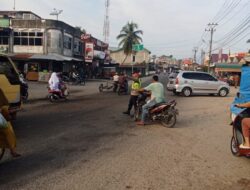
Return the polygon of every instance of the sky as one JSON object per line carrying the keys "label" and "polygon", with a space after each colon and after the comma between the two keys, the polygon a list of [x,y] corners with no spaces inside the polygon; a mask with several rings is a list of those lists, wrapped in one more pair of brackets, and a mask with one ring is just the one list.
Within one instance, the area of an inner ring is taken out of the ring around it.
{"label": "sky", "polygon": [[[129,21],[135,22],[144,33],[142,37],[144,46],[151,51],[153,55],[172,55],[176,58],[188,58],[194,56],[194,48],[197,47],[197,60],[199,60],[202,48],[207,53],[209,48],[210,32],[204,32],[208,23],[217,22],[218,24],[215,29],[213,41],[213,52],[216,53],[223,47],[223,53],[247,52],[250,47],[250,43],[245,43],[250,37],[250,0],[110,0],[110,7],[109,11],[110,23],[110,33],[109,42],[111,47],[118,47],[118,42],[116,37],[120,32],[121,28]],[[59,19],[73,26],[80,26],[95,37],[103,41],[103,27],[105,11],[105,0],[16,0],[16,10],[28,10],[33,12],[46,19],[55,19],[55,16],[51,16],[50,13],[55,8],[63,11]],[[0,10],[13,10],[14,0],[0,0]]]}

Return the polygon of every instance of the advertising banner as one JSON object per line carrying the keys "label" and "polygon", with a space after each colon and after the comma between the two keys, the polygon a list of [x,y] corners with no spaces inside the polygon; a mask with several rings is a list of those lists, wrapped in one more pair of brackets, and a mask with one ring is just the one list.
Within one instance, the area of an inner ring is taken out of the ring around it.
{"label": "advertising banner", "polygon": [[85,43],[85,62],[92,62],[93,61],[94,53],[94,44],[92,43]]}

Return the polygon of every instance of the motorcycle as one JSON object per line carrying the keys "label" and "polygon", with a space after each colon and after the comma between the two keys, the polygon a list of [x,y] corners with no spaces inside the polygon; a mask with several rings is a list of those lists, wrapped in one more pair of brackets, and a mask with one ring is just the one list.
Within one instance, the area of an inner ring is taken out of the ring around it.
{"label": "motorcycle", "polygon": [[123,95],[121,94],[127,95],[128,93],[128,85],[126,80],[125,83],[124,81],[121,85],[119,82],[118,87],[118,95]]}
{"label": "motorcycle", "polygon": [[56,102],[61,100],[65,100],[65,101],[69,99],[67,98],[69,94],[68,88],[65,83],[61,83],[63,84],[60,84],[60,89],[62,90],[57,91],[59,90],[53,90],[48,87],[48,98],[50,101],[51,102]]}
{"label": "motorcycle", "polygon": [[23,102],[27,101],[28,99],[29,94],[28,91],[29,87],[27,81],[25,80],[23,75],[21,74],[20,73],[19,77],[21,84],[21,98]]}
{"label": "motorcycle", "polygon": [[84,78],[79,75],[79,73],[75,73],[75,71],[72,75],[72,84],[79,85],[85,85],[85,82]]}
{"label": "motorcycle", "polygon": [[240,144],[242,144],[244,139],[242,131],[242,127],[241,125],[243,118],[250,117],[250,109],[249,108],[245,109],[240,109],[243,111],[236,115],[232,113],[231,116],[232,121],[231,125],[233,126],[233,135],[231,139],[231,151],[233,155],[238,156],[243,156],[250,157],[250,149],[244,149],[240,148]]}
{"label": "motorcycle", "polygon": [[[174,100],[173,100],[166,103],[159,103],[150,108],[146,119],[153,122],[157,122],[161,123],[164,127],[171,128],[172,128],[175,126],[177,118],[177,116],[179,113],[177,109],[175,108],[177,104],[178,103]],[[145,103],[146,105],[146,100],[149,95],[149,93],[147,92],[143,92],[138,96],[137,103],[137,107],[135,108],[134,115],[134,120],[137,121],[140,117],[142,113],[142,107]]]}

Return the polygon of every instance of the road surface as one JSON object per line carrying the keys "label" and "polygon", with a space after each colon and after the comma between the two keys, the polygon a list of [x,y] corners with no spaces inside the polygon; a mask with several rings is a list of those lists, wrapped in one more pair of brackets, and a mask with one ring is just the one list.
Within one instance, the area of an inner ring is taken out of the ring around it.
{"label": "road surface", "polygon": [[[129,189],[144,190],[219,189],[250,189],[250,160],[243,157],[234,157],[230,151],[231,129],[229,115],[229,106],[233,99],[236,92],[234,88],[228,97],[207,96],[177,97],[168,92],[167,99],[177,99],[180,114],[175,128],[169,129],[158,125],[136,126],[132,119],[121,113],[127,109],[128,96],[119,96],[109,91],[101,94],[96,92],[84,94],[73,92],[70,101],[56,104],[52,104],[42,99],[24,105],[24,109],[19,115],[18,120],[14,122],[15,129],[18,141],[18,150],[23,156],[18,159],[11,159],[7,154],[0,164],[0,189],[9,190],[32,190],[36,189],[55,190],[116,190]],[[166,83],[166,76],[162,75],[160,80]],[[88,91],[87,86],[83,89]]]}

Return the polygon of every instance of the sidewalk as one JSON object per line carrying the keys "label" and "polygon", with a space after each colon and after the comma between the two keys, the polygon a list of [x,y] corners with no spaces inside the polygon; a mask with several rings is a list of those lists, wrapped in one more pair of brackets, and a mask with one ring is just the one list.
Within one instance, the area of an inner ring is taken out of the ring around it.
{"label": "sidewalk", "polygon": [[[91,80],[87,80],[85,85],[72,85],[68,84],[68,87],[71,94],[79,96],[84,95],[88,95],[95,94],[99,93],[99,88],[98,88],[101,83],[105,83],[107,81],[113,82],[110,80],[97,79],[93,79]],[[47,83],[39,82],[29,82],[31,81],[28,82],[29,88],[29,96],[28,100],[32,101],[37,100],[42,100],[47,98],[48,92],[47,88],[48,84]],[[143,78],[142,79],[143,84],[146,81],[150,80],[152,76],[148,76]],[[131,85],[131,82],[133,81],[129,81],[129,85]]]}

